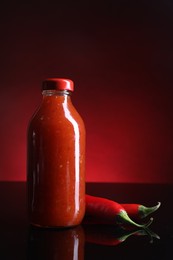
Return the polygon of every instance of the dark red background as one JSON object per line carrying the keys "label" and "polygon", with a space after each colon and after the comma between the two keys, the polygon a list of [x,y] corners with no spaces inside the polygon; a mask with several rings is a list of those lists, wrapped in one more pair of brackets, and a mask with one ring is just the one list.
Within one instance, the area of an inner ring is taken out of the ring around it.
{"label": "dark red background", "polygon": [[45,2],[31,1],[27,3],[16,1],[1,2],[0,17],[0,30],[1,34],[0,45],[0,102],[1,106],[0,113],[1,118],[0,135],[0,180],[26,180],[26,130],[29,119],[42,99],[40,89],[42,80],[48,77],[64,77],[71,78],[75,83],[75,91],[72,98],[75,105],[85,121],[87,136],[86,180],[93,182],[173,182],[173,80],[172,76],[173,52],[173,1],[151,1],[147,0],[139,1],[62,1]]}

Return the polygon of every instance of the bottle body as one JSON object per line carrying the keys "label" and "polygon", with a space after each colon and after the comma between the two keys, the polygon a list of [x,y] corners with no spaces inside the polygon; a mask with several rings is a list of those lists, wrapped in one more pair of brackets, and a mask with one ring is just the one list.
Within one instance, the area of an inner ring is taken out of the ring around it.
{"label": "bottle body", "polygon": [[65,227],[74,226],[80,224],[83,218],[85,211],[85,127],[82,119],[72,104],[70,96],[66,94],[50,94],[43,96],[42,104],[31,120],[28,129],[28,171],[27,175],[28,187],[28,192],[29,214],[30,222],[34,225],[46,227]]}

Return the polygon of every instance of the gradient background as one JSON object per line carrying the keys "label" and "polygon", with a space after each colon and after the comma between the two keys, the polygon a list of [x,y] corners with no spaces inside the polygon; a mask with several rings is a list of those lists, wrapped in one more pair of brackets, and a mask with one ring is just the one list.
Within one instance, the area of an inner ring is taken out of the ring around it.
{"label": "gradient background", "polygon": [[16,1],[1,1],[0,18],[0,113],[1,120],[0,131],[0,180],[6,180],[21,181],[26,180],[26,130],[29,119],[42,99],[40,90],[42,80],[48,77],[62,77],[71,78],[75,83],[75,91],[72,97],[73,102],[85,121],[87,133],[86,182],[117,182],[160,183],[173,182],[173,79],[172,75],[173,61],[173,2],[167,0],[119,1],[113,0],[97,1],[49,1],[45,2],[32,0],[27,3]]}

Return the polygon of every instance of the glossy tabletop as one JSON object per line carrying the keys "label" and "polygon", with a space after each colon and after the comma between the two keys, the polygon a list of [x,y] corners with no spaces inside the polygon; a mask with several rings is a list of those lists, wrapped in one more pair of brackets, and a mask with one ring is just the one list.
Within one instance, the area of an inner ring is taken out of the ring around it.
{"label": "glossy tabletop", "polygon": [[[33,228],[28,224],[27,215],[26,190],[26,183],[22,182],[0,182],[0,259],[4,260],[13,259],[22,260],[27,259],[62,260],[107,259],[146,259],[150,260],[157,259],[163,259],[161,260],[173,259],[173,212],[172,208],[173,204],[173,185],[169,184],[125,184],[103,183],[86,183],[86,189],[87,193],[92,195],[103,196],[115,200],[120,203],[138,203],[153,207],[159,200],[162,206],[152,215],[154,220],[150,227],[150,234],[141,230],[129,230],[125,234],[116,226],[94,225],[83,224],[74,228],[58,230],[53,229],[49,230]],[[151,234],[155,234],[152,239]]]}

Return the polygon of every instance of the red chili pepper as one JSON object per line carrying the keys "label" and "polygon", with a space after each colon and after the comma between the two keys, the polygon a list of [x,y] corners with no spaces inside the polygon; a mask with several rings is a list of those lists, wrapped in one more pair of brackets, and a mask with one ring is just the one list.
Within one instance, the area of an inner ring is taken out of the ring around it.
{"label": "red chili pepper", "polygon": [[161,203],[162,202],[158,202],[158,204],[154,206],[150,207],[147,207],[143,205],[139,204],[121,204],[124,208],[128,214],[130,218],[138,219],[142,219],[146,217],[154,212],[160,207]]}
{"label": "red chili pepper", "polygon": [[116,202],[105,198],[88,195],[86,195],[86,210],[85,217],[92,217],[100,223],[100,222],[112,224],[126,224],[142,228],[148,227],[152,222],[153,219],[150,219],[147,223],[143,224],[139,224],[133,221],[128,215],[123,206]]}

